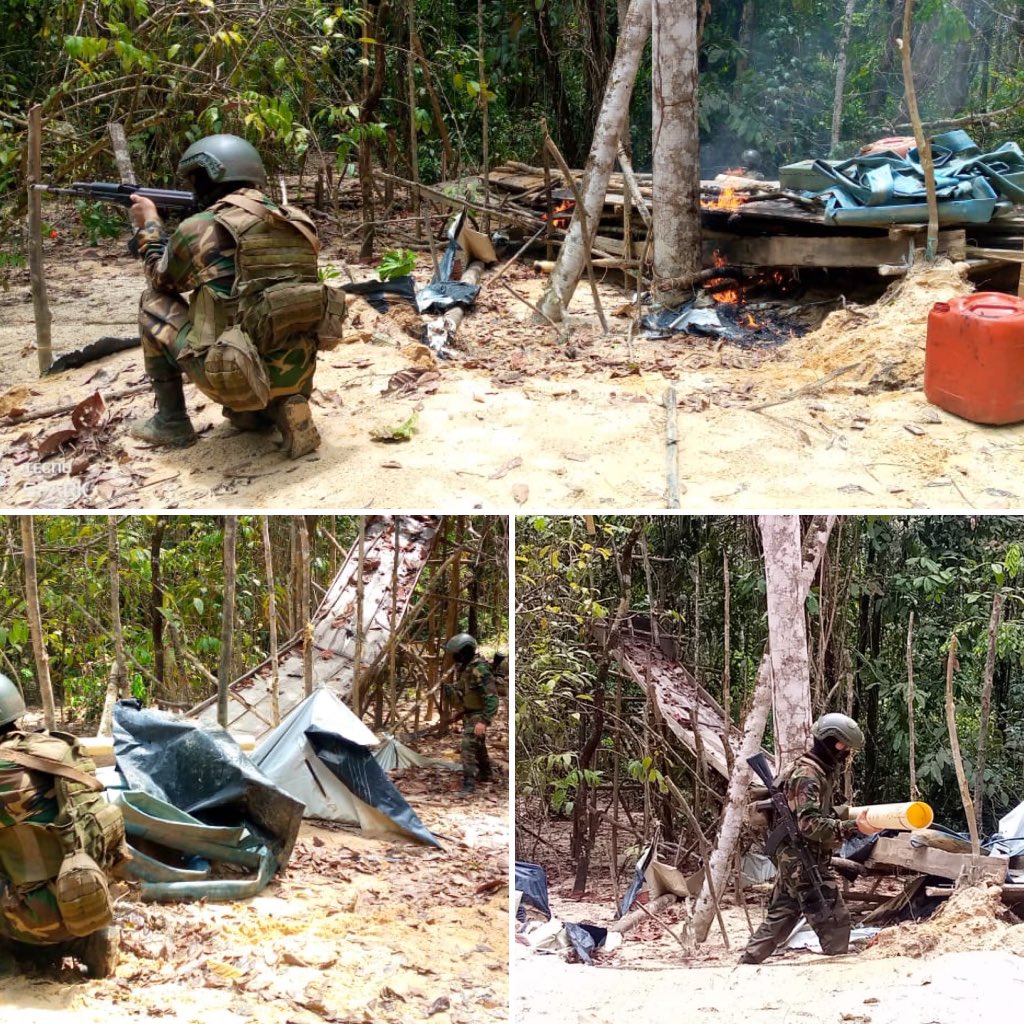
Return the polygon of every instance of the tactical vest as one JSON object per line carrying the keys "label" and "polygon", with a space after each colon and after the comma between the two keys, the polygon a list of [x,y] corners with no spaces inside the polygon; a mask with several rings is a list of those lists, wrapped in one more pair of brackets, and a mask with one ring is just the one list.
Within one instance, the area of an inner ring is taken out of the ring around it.
{"label": "tactical vest", "polygon": [[[287,206],[274,210],[263,204],[259,191],[245,188],[216,202],[210,209],[217,223],[227,231],[235,243],[236,274],[230,293],[226,296],[207,286],[196,289],[190,303],[191,334],[189,344],[196,353],[205,353],[228,328],[240,322],[258,349],[269,347],[268,342],[305,330],[315,329],[323,314],[323,291],[317,280],[318,243],[313,223],[305,213]],[[273,288],[275,298],[268,302],[262,293]]]}
{"label": "tactical vest", "polygon": [[[24,820],[0,829],[0,872],[12,885],[15,897],[28,894],[45,885],[53,892],[65,927],[73,935],[86,935],[113,920],[105,874],[127,857],[123,816],[119,808],[107,802],[95,780],[95,763],[83,752],[74,735],[58,732],[27,734],[14,731],[0,747],[0,760],[9,760],[26,768],[42,787],[53,787],[58,809],[55,819],[49,824]],[[17,919],[22,904],[16,899],[4,912]],[[18,923],[26,934],[33,934],[32,914]],[[61,767],[80,777],[81,781],[58,774]]]}
{"label": "tactical vest", "polygon": [[463,707],[467,713],[475,713],[483,711],[484,707],[483,696],[478,686],[475,685],[477,677],[474,670],[478,664],[486,664],[483,659],[477,658],[462,671],[462,695]]}

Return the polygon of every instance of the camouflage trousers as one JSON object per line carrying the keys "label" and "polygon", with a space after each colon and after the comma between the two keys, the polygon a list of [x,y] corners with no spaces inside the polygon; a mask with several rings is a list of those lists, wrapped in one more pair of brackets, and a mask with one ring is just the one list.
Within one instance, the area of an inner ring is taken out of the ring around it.
{"label": "camouflage trousers", "polygon": [[32,945],[48,945],[71,940],[75,937],[66,929],[54,894],[49,884],[43,885],[26,893],[20,893],[8,882],[0,879],[0,938]]}
{"label": "camouflage trousers", "polygon": [[[849,912],[844,902],[835,877],[826,861],[819,863],[825,906],[819,910],[814,909],[815,898],[813,889],[806,880],[798,859],[787,847],[780,847],[777,856],[777,876],[764,921],[748,942],[745,951],[746,962],[764,962],[788,936],[802,914],[818,936],[823,952],[828,956],[848,953],[851,922]],[[812,908],[810,913],[806,910],[809,904]]]}
{"label": "camouflage trousers", "polygon": [[476,724],[484,721],[483,715],[467,712],[463,720],[463,732],[461,744],[461,757],[464,779],[470,781],[488,781],[491,776],[491,767],[486,746],[486,737],[477,737],[474,732]]}
{"label": "camouflage trousers", "polygon": [[[155,379],[167,379],[183,372],[207,396],[224,405],[228,404],[210,383],[204,371],[204,355],[193,352],[188,343],[191,329],[188,303],[177,293],[160,291],[150,288],[145,291],[140,299],[139,322],[141,342],[147,372]],[[317,356],[317,338],[310,334],[300,334],[290,338],[279,348],[259,352],[269,380],[271,400],[297,394],[310,397]]]}

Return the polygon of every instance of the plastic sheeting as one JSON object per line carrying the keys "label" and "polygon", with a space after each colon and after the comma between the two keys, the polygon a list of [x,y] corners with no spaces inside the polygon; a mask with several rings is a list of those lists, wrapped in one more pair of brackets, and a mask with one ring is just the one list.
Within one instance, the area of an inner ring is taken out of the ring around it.
{"label": "plastic sheeting", "polygon": [[430,845],[441,846],[435,836],[426,828],[377,763],[369,749],[346,739],[337,733],[311,725],[304,733],[318,758],[350,791],[366,804],[387,816],[413,838]]}
{"label": "plastic sheeting", "polygon": [[267,778],[248,758],[224,730],[203,728],[160,711],[139,709],[136,702],[123,701],[115,706],[113,718],[114,752],[117,766],[129,789],[143,791],[211,825],[245,825],[267,844],[279,868],[287,865],[301,824],[303,805]]}
{"label": "plastic sheeting", "polygon": [[391,771],[401,768],[441,768],[454,771],[461,771],[461,763],[425,756],[408,746],[402,743],[393,736],[385,735],[384,740],[374,749],[373,756],[384,771]]}
{"label": "plastic sheeting", "polygon": [[[549,904],[546,874],[542,866],[533,863],[515,861],[515,890],[523,895],[520,903],[530,905],[545,915],[549,919],[553,918]],[[520,906],[521,920],[525,920],[525,910]]]}
{"label": "plastic sheeting", "polygon": [[465,221],[465,213],[461,213],[456,219],[449,233],[449,242],[438,263],[438,267],[430,283],[416,293],[416,304],[419,312],[444,312],[456,306],[468,307],[474,303],[480,291],[480,285],[451,280],[456,256],[461,247],[458,240]]}
{"label": "plastic sheeting", "polygon": [[616,918],[624,916],[632,906],[640,892],[645,882],[645,875],[653,857],[653,845],[644,850],[641,854],[636,865],[634,880],[624,896]]}
{"label": "plastic sheeting", "polygon": [[[815,159],[809,172],[819,179],[820,188],[804,193],[824,199],[826,223],[880,226],[895,223],[923,223],[927,221],[926,188],[919,153],[916,146],[905,155],[886,151],[861,155],[834,164]],[[983,223],[991,219],[1000,200],[1008,204],[1024,202],[1024,154],[1016,142],[1008,142],[985,154],[963,130],[956,130],[934,136],[931,141],[940,224]]]}

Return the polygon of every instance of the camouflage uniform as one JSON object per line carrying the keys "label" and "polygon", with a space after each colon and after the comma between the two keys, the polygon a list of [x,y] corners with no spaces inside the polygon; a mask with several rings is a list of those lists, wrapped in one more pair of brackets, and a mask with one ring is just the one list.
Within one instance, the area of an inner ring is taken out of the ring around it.
{"label": "camouflage uniform", "polygon": [[[231,408],[230,396],[220,394],[210,384],[204,371],[205,348],[192,337],[197,309],[205,303],[222,306],[230,300],[236,276],[236,244],[227,228],[218,219],[223,200],[183,221],[170,236],[159,220],[149,220],[136,235],[149,286],[140,300],[139,325],[147,373],[155,379],[165,379],[169,372],[184,371],[203,393]],[[271,399],[297,394],[310,397],[317,354],[317,335],[305,333],[291,336],[278,347],[259,351],[269,379]],[[268,210],[277,211],[281,208],[255,189],[240,189],[234,194],[257,201]],[[184,292],[192,292],[190,301],[183,299]]]}
{"label": "camouflage uniform", "polygon": [[499,703],[494,676],[490,665],[485,659],[477,657],[458,673],[455,685],[448,690],[456,709],[464,711],[461,753],[464,779],[469,783],[473,783],[478,779],[485,782],[491,778],[491,768],[486,745],[486,737],[476,737],[475,732],[476,723],[483,722],[489,726],[498,711]]}
{"label": "camouflage uniform", "polygon": [[810,753],[805,753],[783,772],[780,783],[808,848],[820,871],[825,905],[821,912],[809,914],[803,909],[808,898],[814,899],[814,892],[788,839],[779,844],[775,856],[777,876],[764,922],[749,941],[744,956],[746,962],[762,962],[786,939],[803,913],[815,932],[826,955],[840,955],[849,951],[850,917],[830,865],[831,853],[847,838],[858,830],[855,820],[842,820],[833,816],[833,795],[838,769],[829,769]]}
{"label": "camouflage uniform", "polygon": [[13,732],[5,735],[0,745],[0,937],[34,945],[45,945],[62,942],[74,938],[66,929],[52,889],[52,880],[58,873],[63,855],[58,842],[49,832],[32,826],[44,826],[55,822],[59,811],[53,776],[29,770],[3,757],[4,745],[22,740],[25,734]]}

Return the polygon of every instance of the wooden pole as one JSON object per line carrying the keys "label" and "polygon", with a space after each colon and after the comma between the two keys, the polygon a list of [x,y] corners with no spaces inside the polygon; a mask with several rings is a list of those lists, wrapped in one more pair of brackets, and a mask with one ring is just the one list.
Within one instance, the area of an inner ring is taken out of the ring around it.
{"label": "wooden pole", "polygon": [[[400,553],[400,517],[395,516],[393,520],[394,548],[392,583],[391,632],[394,637],[397,632],[398,572]],[[398,720],[397,697],[397,679],[396,664],[398,644],[392,642],[389,663],[389,721],[393,730]]]}
{"label": "wooden pole", "polygon": [[724,610],[724,642],[723,649],[722,704],[725,729],[724,742],[727,757],[731,756],[731,742],[730,738],[731,720],[731,625],[730,617],[731,603],[729,561],[727,552],[723,552]]}
{"label": "wooden pole", "polygon": [[43,635],[38,593],[36,560],[34,538],[34,520],[32,515],[22,515],[19,520],[21,529],[24,567],[26,602],[39,688],[43,709],[46,728],[52,730],[55,726],[55,710],[53,693],[49,670],[49,658]]}
{"label": "wooden pole", "polygon": [[[482,115],[482,173],[485,207],[489,205],[489,107],[487,95],[488,89],[486,79],[484,48],[483,0],[477,0],[478,46],[480,99]],[[490,218],[485,209],[483,220],[483,233],[490,235]]]}
{"label": "wooden pole", "polygon": [[677,397],[674,387],[668,387],[665,393],[664,402],[666,409],[666,444],[667,466],[667,508],[676,509],[680,508],[680,497],[678,477],[678,454],[679,450],[677,404]]}
{"label": "wooden pole", "polygon": [[360,516],[358,531],[355,625],[355,641],[351,705],[356,714],[360,714],[361,684],[364,635],[363,606],[364,592],[364,580],[366,516]]}
{"label": "wooden pole", "polygon": [[115,516],[108,516],[108,563],[110,582],[111,630],[113,635],[115,654],[108,681],[108,685],[97,731],[97,735],[111,735],[113,707],[126,680],[127,676],[122,623],[120,614],[119,551]]}
{"label": "wooden pole", "polygon": [[925,136],[918,108],[912,68],[910,42],[912,27],[913,0],[905,0],[903,23],[903,38],[896,41],[900,50],[908,110],[913,128],[925,181],[927,202],[929,212],[925,258],[928,263],[934,261],[936,255],[938,238],[938,217],[934,165],[929,141]]}
{"label": "wooden pole", "polygon": [[[409,114],[409,149],[411,178],[414,183],[412,194],[413,211],[416,216],[420,216],[421,197],[419,189],[418,141],[416,119],[415,56],[410,42],[407,67]],[[414,0],[407,0],[407,11],[409,35],[410,41],[415,35],[415,7]],[[417,235],[422,225],[417,221]]]}
{"label": "wooden pole", "polygon": [[51,327],[52,317],[49,309],[43,257],[41,199],[41,193],[32,187],[41,181],[41,140],[42,132],[41,105],[35,104],[29,109],[28,126],[28,172],[27,176],[28,198],[28,249],[39,374],[45,374],[52,362]]}
{"label": "wooden pole", "polygon": [[261,534],[264,550],[268,595],[269,654],[271,662],[271,709],[272,725],[277,726],[280,721],[279,679],[277,623],[276,588],[268,516],[260,516]]}
{"label": "wooden pole", "polygon": [[235,608],[237,516],[225,516],[223,541],[224,585],[222,608],[221,644],[219,663],[217,717],[222,728],[227,728],[228,720],[228,687],[232,677],[232,663]]}
{"label": "wooden pole", "polygon": [[121,183],[133,186],[137,186],[137,181],[131,160],[124,128],[120,122],[113,122],[108,125],[108,130],[111,140]]}
{"label": "wooden pole", "polygon": [[982,692],[974,792],[975,815],[976,825],[980,833],[982,825],[982,812],[984,793],[984,774],[994,672],[997,649],[997,637],[1002,614],[1002,595],[997,591],[994,596],[988,631],[988,645]]}
{"label": "wooden pole", "polygon": [[303,686],[305,695],[309,696],[312,692],[313,625],[311,619],[310,594],[310,555],[308,530],[305,517],[300,515],[295,517],[299,552],[299,577],[298,582],[301,606],[300,618],[303,640]]}
{"label": "wooden pole", "polygon": [[977,859],[980,855],[980,842],[973,804],[968,785],[961,755],[955,716],[955,706],[953,690],[953,676],[958,663],[956,655],[959,641],[955,633],[950,636],[949,652],[947,660],[945,703],[946,717],[952,756],[963,806],[971,838],[972,856]]}
{"label": "wooden pole", "polygon": [[909,615],[906,646],[906,660],[908,679],[907,702],[909,750],[910,801],[917,801],[919,796],[916,775],[916,743],[915,734],[913,654],[912,641],[913,635],[914,613],[912,610]]}

